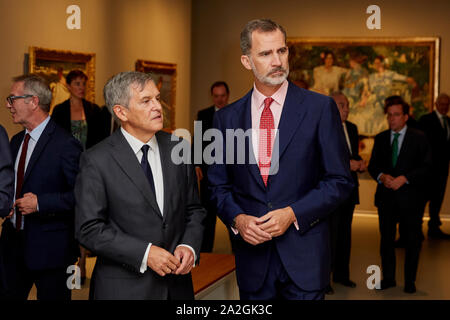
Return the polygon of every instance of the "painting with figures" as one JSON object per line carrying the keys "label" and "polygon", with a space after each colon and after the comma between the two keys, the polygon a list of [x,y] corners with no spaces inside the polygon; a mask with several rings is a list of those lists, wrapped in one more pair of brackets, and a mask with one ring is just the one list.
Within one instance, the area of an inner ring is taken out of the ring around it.
{"label": "painting with figures", "polygon": [[434,100],[438,93],[439,49],[439,38],[340,39],[298,39],[288,39],[290,71],[289,79],[298,85],[313,91],[328,95],[335,91],[342,91],[347,97],[350,104],[349,120],[358,126],[359,134],[364,137],[371,137],[388,128],[384,110],[384,101],[387,96],[398,95],[404,98],[411,106],[410,115],[417,120],[424,114],[432,110]]}

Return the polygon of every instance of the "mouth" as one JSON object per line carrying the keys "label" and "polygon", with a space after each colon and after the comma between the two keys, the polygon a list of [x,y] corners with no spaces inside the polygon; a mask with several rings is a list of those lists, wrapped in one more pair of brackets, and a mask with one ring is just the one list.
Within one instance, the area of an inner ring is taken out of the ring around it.
{"label": "mouth", "polygon": [[277,76],[275,77],[283,76],[287,73],[286,72],[284,69],[276,69],[272,71],[267,75],[270,76]]}
{"label": "mouth", "polygon": [[162,120],[162,115],[160,114],[158,114],[151,119],[152,120]]}

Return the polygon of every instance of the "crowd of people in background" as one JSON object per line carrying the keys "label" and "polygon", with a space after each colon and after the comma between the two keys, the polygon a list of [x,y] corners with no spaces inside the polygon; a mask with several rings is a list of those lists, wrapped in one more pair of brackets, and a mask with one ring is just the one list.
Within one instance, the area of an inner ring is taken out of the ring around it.
{"label": "crowd of people in background", "polygon": [[[347,120],[350,111],[348,97],[336,87],[327,96],[302,88],[287,80],[289,69],[285,30],[275,22],[263,19],[250,21],[241,33],[241,64],[254,75],[254,85],[244,97],[228,105],[230,90],[226,82],[217,80],[210,88],[213,105],[198,112],[197,120],[202,122],[202,131],[215,127],[224,133],[228,129],[253,129],[256,133],[246,140],[246,150],[251,150],[257,164],[231,165],[224,163],[175,165],[169,158],[175,144],[163,130],[163,117],[158,88],[150,75],[138,72],[123,72],[112,77],[104,87],[105,106],[101,108],[85,99],[87,76],[80,70],[70,71],[64,79],[71,98],[51,108],[52,93],[44,79],[32,74],[14,77],[6,105],[14,122],[25,128],[9,140],[5,129],[0,126],[0,217],[4,218],[0,240],[0,299],[26,300],[34,284],[38,300],[71,300],[71,292],[67,285],[67,267],[78,261],[83,282],[86,276],[86,256],[97,256],[90,288],[90,299],[194,299],[190,270],[199,262],[200,252],[213,252],[217,216],[226,224],[236,262],[236,273],[241,299],[321,299],[334,292],[332,282],[355,288],[350,276],[351,238],[353,213],[359,201],[358,174],[367,171],[377,183],[375,202],[379,215],[380,247],[383,278],[377,289],[384,290],[396,286],[396,246],[405,248],[404,293],[414,293],[423,236],[422,223],[427,201],[429,206],[428,238],[450,239],[441,229],[440,213],[445,193],[450,161],[449,96],[443,92],[436,98],[434,110],[416,121],[411,118],[408,104],[401,96],[388,96],[378,107],[386,116],[388,129],[376,134],[371,158],[368,163],[359,156],[358,127]],[[324,66],[315,70],[316,88],[328,85],[324,69],[333,67],[333,54],[324,56]],[[279,145],[279,158],[272,160],[275,140]],[[334,68],[337,77],[342,70]]]}

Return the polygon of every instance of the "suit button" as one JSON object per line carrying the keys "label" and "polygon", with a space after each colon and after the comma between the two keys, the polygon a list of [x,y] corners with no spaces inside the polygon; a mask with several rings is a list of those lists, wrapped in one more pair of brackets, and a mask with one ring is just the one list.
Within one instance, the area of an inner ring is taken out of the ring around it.
{"label": "suit button", "polygon": [[167,228],[167,224],[165,223],[163,223],[162,228],[165,229]]}
{"label": "suit button", "polygon": [[270,201],[267,205],[269,209],[272,209],[273,207],[272,203]]}

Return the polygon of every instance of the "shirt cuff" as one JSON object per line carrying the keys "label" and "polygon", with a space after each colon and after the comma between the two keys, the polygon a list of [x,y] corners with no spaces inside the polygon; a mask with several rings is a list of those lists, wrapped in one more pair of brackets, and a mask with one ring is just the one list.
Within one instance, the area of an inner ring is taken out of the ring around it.
{"label": "shirt cuff", "polygon": [[377,181],[380,185],[382,183],[380,179],[380,178],[383,173],[380,173],[377,177]]}
{"label": "shirt cuff", "polygon": [[153,243],[149,243],[143,258],[140,269],[140,273],[144,273],[147,269],[147,264],[149,252],[152,244]]}
{"label": "shirt cuff", "polygon": [[189,248],[192,252],[194,256],[194,262],[193,267],[195,267],[195,263],[197,259],[196,260],[196,255],[195,250],[190,246],[185,244],[181,244],[176,247],[179,247],[181,246]]}

